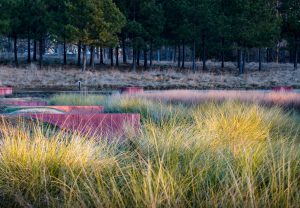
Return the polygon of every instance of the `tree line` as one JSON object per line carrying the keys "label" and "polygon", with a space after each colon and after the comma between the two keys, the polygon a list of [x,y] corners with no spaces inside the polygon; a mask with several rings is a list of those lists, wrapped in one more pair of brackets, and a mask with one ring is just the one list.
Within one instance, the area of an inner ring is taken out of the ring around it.
{"label": "tree line", "polygon": [[[261,70],[262,55],[261,50],[265,48],[275,48],[282,39],[286,40],[296,69],[297,69],[300,34],[300,0],[164,0],[25,0],[2,0],[0,4],[0,35],[9,37],[14,40],[14,55],[15,65],[18,66],[18,54],[17,43],[18,39],[28,39],[27,62],[37,61],[37,54],[39,54],[38,62],[42,65],[43,59],[43,41],[46,37],[59,42],[64,45],[63,63],[67,65],[66,44],[77,44],[79,53],[77,58],[78,65],[82,66],[82,70],[86,70],[87,62],[87,50],[91,51],[90,62],[92,68],[95,63],[94,59],[95,53],[99,48],[100,58],[100,63],[103,63],[103,48],[110,48],[110,57],[116,56],[116,65],[119,65],[118,52],[121,47],[123,55],[123,63],[127,63],[126,46],[133,49],[132,67],[134,71],[140,63],[140,58],[143,53],[144,68],[153,66],[153,51],[164,45],[172,46],[177,56],[177,66],[184,69],[186,60],[185,51],[188,46],[192,52],[192,70],[196,70],[196,58],[201,58],[203,70],[206,70],[206,60],[212,57],[221,61],[221,67],[224,69],[225,55],[233,50],[237,51],[237,61],[240,74],[245,72],[245,52],[250,48],[258,48],[259,55],[259,70]],[[31,57],[31,49],[32,41],[34,45],[33,57]],[[113,66],[113,57],[110,62]]]}

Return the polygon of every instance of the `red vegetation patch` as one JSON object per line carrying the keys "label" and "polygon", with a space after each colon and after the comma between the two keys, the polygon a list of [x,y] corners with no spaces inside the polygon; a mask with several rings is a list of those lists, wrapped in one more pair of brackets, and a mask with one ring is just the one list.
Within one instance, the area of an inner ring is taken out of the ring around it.
{"label": "red vegetation patch", "polygon": [[145,98],[150,99],[155,101],[173,103],[181,103],[191,105],[198,105],[207,102],[239,101],[244,102],[251,103],[255,103],[265,105],[273,105],[290,108],[300,109],[300,94],[295,92],[281,91],[276,92],[274,91],[270,92],[258,91],[251,91],[217,90],[200,91],[194,90],[169,90],[165,91],[160,91],[149,93],[144,93],[138,96]]}
{"label": "red vegetation patch", "polygon": [[40,121],[54,125],[62,129],[67,130],[76,131],[84,135],[88,135],[109,136],[107,137],[116,136],[120,136],[125,134],[127,129],[129,128],[136,131],[140,128],[140,114],[96,114],[92,115],[72,114],[67,115],[65,114],[24,114],[23,116],[32,118],[40,120]]}
{"label": "red vegetation patch", "polygon": [[125,87],[121,89],[121,93],[124,94],[130,94],[143,93],[144,91],[144,89],[140,87]]}
{"label": "red vegetation patch", "polygon": [[275,87],[274,86],[273,91],[279,92],[283,91],[284,93],[285,91],[289,92],[293,91],[293,88],[289,86],[277,86],[279,87]]}
{"label": "red vegetation patch", "polygon": [[12,87],[0,87],[0,96],[9,95],[10,95],[14,92],[13,91]]}

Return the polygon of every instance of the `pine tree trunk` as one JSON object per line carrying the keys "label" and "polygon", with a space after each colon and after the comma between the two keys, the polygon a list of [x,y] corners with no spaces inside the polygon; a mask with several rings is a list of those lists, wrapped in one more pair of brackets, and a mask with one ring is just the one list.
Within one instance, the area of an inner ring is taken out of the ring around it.
{"label": "pine tree trunk", "polygon": [[206,70],[206,48],[204,47],[206,47],[205,43],[206,45],[205,38],[206,38],[204,32],[202,35],[202,55],[203,61],[202,59],[203,65],[203,71]]}
{"label": "pine tree trunk", "polygon": [[78,56],[77,65],[80,66],[81,66],[81,58],[82,44],[80,40],[78,43]]}
{"label": "pine tree trunk", "polygon": [[137,66],[140,66],[140,49],[138,49],[137,54]]}
{"label": "pine tree trunk", "polygon": [[94,70],[95,64],[95,47],[93,46],[91,46],[90,51],[91,49],[90,54],[91,54],[90,57],[90,65]]}
{"label": "pine tree trunk", "polygon": [[195,57],[196,49],[196,45],[195,40],[193,40],[193,44],[192,55],[192,69],[195,74],[196,68]]}
{"label": "pine tree trunk", "polygon": [[99,47],[97,45],[96,50],[97,59],[99,60]]}
{"label": "pine tree trunk", "polygon": [[103,48],[101,46],[100,51],[100,64],[103,65],[104,63],[104,57],[102,56],[104,56],[103,52]]}
{"label": "pine tree trunk", "polygon": [[150,67],[152,67],[153,63],[153,43],[151,39],[150,46]]}
{"label": "pine tree trunk", "polygon": [[136,49],[133,48],[133,52],[132,65],[132,70],[135,71],[136,71]]}
{"label": "pine tree trunk", "polygon": [[222,49],[221,56],[221,60],[222,64],[221,62],[221,68],[224,69],[224,61],[225,63],[224,57],[224,53],[225,39],[226,38],[222,37]]}
{"label": "pine tree trunk", "polygon": [[33,57],[33,61],[35,61],[36,63],[37,59],[37,42],[38,41],[34,40],[34,46]]}
{"label": "pine tree trunk", "polygon": [[299,43],[298,45],[298,50],[297,55],[298,53],[297,59],[298,64],[300,59],[299,47]]}
{"label": "pine tree trunk", "polygon": [[125,36],[122,32],[122,47],[123,59],[123,63],[126,64],[127,62],[126,49]]}
{"label": "pine tree trunk", "polygon": [[185,40],[182,40],[182,46],[183,44],[182,53],[182,64],[181,68],[184,69],[185,67]]}
{"label": "pine tree trunk", "polygon": [[277,44],[276,47],[276,63],[279,63],[279,46],[278,45],[280,44]]}
{"label": "pine tree trunk", "polygon": [[178,45],[178,61],[177,59],[178,63],[177,67],[180,68],[181,62],[181,51],[180,42]]}
{"label": "pine tree trunk", "polygon": [[239,67],[239,74],[243,74],[243,63],[242,65],[243,59],[243,53],[242,49],[239,49],[239,65],[238,63]]}
{"label": "pine tree trunk", "polygon": [[67,57],[66,44],[66,39],[64,39],[63,48],[64,51],[62,52],[64,53],[63,56],[64,56],[63,59],[63,64],[66,65],[67,65]]}
{"label": "pine tree trunk", "polygon": [[17,36],[14,36],[14,58],[15,66],[18,67],[19,66],[18,59],[18,55],[17,40]]}
{"label": "pine tree trunk", "polygon": [[289,63],[293,63],[294,62],[293,59],[293,49],[290,49],[289,52]]}
{"label": "pine tree trunk", "polygon": [[14,53],[14,48],[13,50],[14,46],[14,41],[10,38],[12,37],[7,37],[8,45],[8,49],[7,47],[8,52],[13,53]]}
{"label": "pine tree trunk", "polygon": [[27,39],[28,43],[27,48],[28,52],[27,63],[31,63],[31,44],[29,34],[28,35],[28,41]]}
{"label": "pine tree trunk", "polygon": [[110,48],[110,55],[111,67],[115,66],[114,65],[114,63],[113,56],[114,58],[113,52],[113,48]]}
{"label": "pine tree trunk", "polygon": [[176,63],[176,59],[177,49],[177,47],[175,43],[174,48],[173,61],[175,63]]}
{"label": "pine tree trunk", "polygon": [[296,37],[295,39],[295,44],[294,59],[294,70],[297,70],[298,68],[298,45]]}
{"label": "pine tree trunk", "polygon": [[39,60],[40,70],[42,68],[43,60],[43,41],[41,38],[39,41]]}
{"label": "pine tree trunk", "polygon": [[261,52],[261,48],[259,48],[258,53],[259,53],[258,57],[259,55],[259,71],[263,70],[262,69],[262,61]]}
{"label": "pine tree trunk", "polygon": [[89,65],[91,68],[92,64],[92,45],[90,48],[90,58]]}
{"label": "pine tree trunk", "polygon": [[246,58],[246,51],[244,48],[243,53],[243,57],[242,70],[243,74],[245,72],[245,68]]}
{"label": "pine tree trunk", "polygon": [[170,49],[168,46],[165,50],[166,56],[165,54],[166,60],[166,61],[170,61]]}
{"label": "pine tree trunk", "polygon": [[144,69],[147,69],[148,65],[148,60],[147,55],[148,57],[147,51],[145,48],[144,53]]}
{"label": "pine tree trunk", "polygon": [[116,60],[116,66],[119,67],[119,47],[116,47],[115,51],[116,50],[115,52]]}
{"label": "pine tree trunk", "polygon": [[237,52],[237,68],[240,69],[240,49],[238,49]]}
{"label": "pine tree trunk", "polygon": [[86,71],[87,56],[87,48],[85,44],[84,44],[82,48],[83,48],[83,61],[82,68],[82,72]]}

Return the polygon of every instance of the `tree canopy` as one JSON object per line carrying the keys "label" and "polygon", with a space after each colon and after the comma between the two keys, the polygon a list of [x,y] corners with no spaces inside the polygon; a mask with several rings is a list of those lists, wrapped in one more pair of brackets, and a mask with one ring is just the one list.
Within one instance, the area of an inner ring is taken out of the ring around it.
{"label": "tree canopy", "polygon": [[[0,35],[16,39],[28,39],[28,50],[30,50],[30,40],[39,41],[42,49],[43,41],[46,37],[64,44],[64,54],[66,44],[78,44],[79,52],[83,49],[83,59],[86,59],[87,46],[94,52],[95,47],[108,48],[119,47],[122,43],[123,61],[126,62],[126,46],[130,46],[133,50],[133,68],[138,63],[141,50],[144,55],[144,63],[147,68],[147,57],[152,65],[152,54],[154,49],[166,45],[170,45],[177,49],[179,65],[184,68],[185,50],[188,46],[193,53],[193,67],[195,71],[195,57],[203,59],[203,67],[204,71],[207,57],[222,55],[217,58],[222,60],[224,66],[224,52],[231,50],[239,51],[240,73],[243,73],[243,59],[248,48],[264,48],[276,46],[281,39],[285,38],[295,53],[296,59],[300,36],[300,2],[296,0],[287,0],[283,1],[275,0],[143,0],[52,0],[2,0],[0,4]],[[83,70],[85,70],[86,60],[83,60]],[[66,64],[66,57],[64,63]]]}

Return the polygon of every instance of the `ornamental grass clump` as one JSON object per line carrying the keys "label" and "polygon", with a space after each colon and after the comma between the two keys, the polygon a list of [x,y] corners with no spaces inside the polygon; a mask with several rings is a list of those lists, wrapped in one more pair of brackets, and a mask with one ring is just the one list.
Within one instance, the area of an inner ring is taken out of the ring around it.
{"label": "ornamental grass clump", "polygon": [[[144,131],[141,137],[134,141],[137,162],[129,175],[132,186],[130,186],[138,205],[158,207],[208,207],[215,206],[235,207],[280,206],[293,205],[295,201],[300,202],[300,196],[297,190],[300,184],[298,178],[300,161],[299,142],[299,127],[289,115],[276,108],[269,109],[257,106],[234,103],[219,105],[211,103],[207,106],[200,106],[192,115],[198,120],[200,116],[205,124],[200,124],[189,119],[179,121],[175,118],[159,124],[151,122],[144,122]],[[279,131],[290,126],[296,131]],[[244,130],[236,133],[232,132],[238,127]],[[247,119],[241,123],[239,119],[243,116]],[[223,121],[216,115],[224,115]],[[240,122],[238,126],[234,124],[235,119]],[[221,122],[225,127],[219,127]],[[281,123],[276,119],[280,119]]]}
{"label": "ornamental grass clump", "polygon": [[[276,107],[269,108],[254,104],[245,104],[240,102],[208,103],[192,106],[165,104],[144,100],[128,100],[118,103],[116,98],[112,98],[114,112],[121,109],[138,112],[146,111],[140,132],[127,136],[122,142],[98,140],[73,133],[50,129],[38,124],[21,121],[11,124],[1,122],[0,169],[0,205],[20,207],[147,207],[297,207],[300,203],[299,182],[300,168],[299,122],[295,117],[300,115],[286,112]],[[160,113],[160,109],[170,105],[167,115]]]}
{"label": "ornamental grass clump", "polygon": [[49,129],[46,130],[38,124],[32,124],[30,130],[24,125],[14,126],[5,122],[1,122],[0,175],[0,191],[4,195],[5,203],[17,204],[24,207],[30,206],[41,207],[49,206],[53,207],[57,207],[70,204],[75,205],[88,205],[83,198],[89,198],[89,194],[86,189],[85,184],[90,180],[94,179],[94,174],[103,173],[104,176],[109,169],[116,165],[116,160],[107,146],[103,144],[95,145],[95,142],[79,136],[77,134],[69,135],[63,132],[56,132]]}
{"label": "ornamental grass clump", "polygon": [[107,99],[105,105],[105,112],[112,113],[138,113],[142,116],[142,121],[152,120],[151,121],[159,123],[163,120],[166,120],[175,117],[174,114],[178,115],[180,118],[185,116],[186,110],[188,109],[181,105],[173,105],[160,102],[152,101],[144,98],[140,98],[135,96],[122,96],[124,95],[119,96],[113,96]]}
{"label": "ornamental grass clump", "polygon": [[204,141],[205,139],[210,147],[214,149],[223,146],[231,147],[235,151],[239,151],[245,148],[260,144],[267,141],[269,138],[276,139],[284,135],[284,131],[289,130],[291,134],[296,124],[279,108],[274,107],[269,109],[262,107],[257,104],[245,104],[238,102],[226,102],[221,104],[209,103],[199,106],[193,115],[196,125],[195,127],[200,134],[205,135]]}

